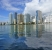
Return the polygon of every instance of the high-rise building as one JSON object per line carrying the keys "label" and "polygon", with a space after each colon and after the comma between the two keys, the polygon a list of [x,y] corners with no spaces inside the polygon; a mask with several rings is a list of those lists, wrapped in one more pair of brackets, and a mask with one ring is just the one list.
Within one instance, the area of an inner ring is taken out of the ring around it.
{"label": "high-rise building", "polygon": [[25,14],[24,17],[24,23],[30,23],[30,14]]}
{"label": "high-rise building", "polygon": [[23,24],[24,22],[24,15],[20,14],[18,14],[18,20],[17,18],[18,24]]}
{"label": "high-rise building", "polygon": [[37,10],[36,13],[36,23],[42,23],[42,12],[39,10]]}
{"label": "high-rise building", "polygon": [[9,24],[13,24],[13,16],[11,12],[9,15],[9,20],[10,18],[9,22],[10,20]]}
{"label": "high-rise building", "polygon": [[14,17],[14,24],[17,24],[17,12],[15,12]]}

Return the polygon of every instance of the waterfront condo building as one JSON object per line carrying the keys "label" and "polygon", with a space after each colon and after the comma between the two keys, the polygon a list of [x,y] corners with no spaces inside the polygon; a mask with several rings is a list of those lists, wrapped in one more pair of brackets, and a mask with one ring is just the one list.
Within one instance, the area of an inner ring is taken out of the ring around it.
{"label": "waterfront condo building", "polygon": [[24,15],[22,14],[18,14],[17,24],[18,23],[19,24],[23,24],[24,22]]}
{"label": "waterfront condo building", "polygon": [[37,10],[36,13],[36,23],[42,23],[42,12],[39,10]]}
{"label": "waterfront condo building", "polygon": [[9,24],[13,24],[13,14],[11,12],[9,15]]}
{"label": "waterfront condo building", "polygon": [[24,23],[27,23],[25,24],[30,23],[30,14],[25,14],[24,17]]}
{"label": "waterfront condo building", "polygon": [[17,24],[17,12],[15,12],[14,15],[14,24]]}

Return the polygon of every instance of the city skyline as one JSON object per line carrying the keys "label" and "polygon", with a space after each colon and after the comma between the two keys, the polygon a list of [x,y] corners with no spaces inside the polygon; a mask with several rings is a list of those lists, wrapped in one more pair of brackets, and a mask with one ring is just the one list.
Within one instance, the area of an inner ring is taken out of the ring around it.
{"label": "city skyline", "polygon": [[[0,0],[0,22],[4,21],[8,21],[9,15],[10,12],[14,13],[15,12],[20,13],[24,13],[22,14],[27,13],[31,15],[35,16],[36,9],[37,10],[39,10],[43,12],[41,13],[47,14],[48,12],[52,12],[52,7],[51,3],[52,5],[52,0],[14,0],[16,1],[12,0]],[[31,6],[30,7],[30,5],[31,5]]]}
{"label": "city skyline", "polygon": [[[36,11],[36,17],[35,15],[33,20],[32,16],[33,17],[34,16],[29,15],[31,14],[24,14],[26,15],[21,14],[17,14],[16,12],[12,15],[10,12],[9,16],[9,22],[10,20],[9,24],[13,25],[16,24],[14,25],[19,24],[38,24],[38,23],[42,24],[43,22],[41,21],[44,21],[42,17],[42,12],[39,10]],[[34,19],[35,21],[33,21]]]}

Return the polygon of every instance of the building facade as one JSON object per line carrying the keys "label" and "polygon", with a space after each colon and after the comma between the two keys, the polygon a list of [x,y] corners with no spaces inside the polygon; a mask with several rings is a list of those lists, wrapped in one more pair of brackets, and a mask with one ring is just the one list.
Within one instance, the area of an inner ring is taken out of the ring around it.
{"label": "building facade", "polygon": [[24,17],[24,23],[30,23],[31,22],[30,18],[30,14],[25,14]]}
{"label": "building facade", "polygon": [[18,19],[17,20],[18,24],[23,24],[24,22],[24,15],[20,14],[18,14]]}
{"label": "building facade", "polygon": [[14,24],[17,24],[17,12],[15,12],[14,15]]}
{"label": "building facade", "polygon": [[42,12],[39,10],[37,10],[36,13],[36,23],[42,23]]}
{"label": "building facade", "polygon": [[13,24],[13,16],[11,12],[9,15],[9,24]]}

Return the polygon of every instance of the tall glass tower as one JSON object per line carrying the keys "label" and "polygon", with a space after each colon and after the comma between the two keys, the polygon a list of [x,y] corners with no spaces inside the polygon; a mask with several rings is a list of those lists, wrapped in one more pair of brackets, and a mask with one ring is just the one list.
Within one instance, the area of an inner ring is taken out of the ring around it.
{"label": "tall glass tower", "polygon": [[14,24],[17,24],[17,12],[15,12],[14,15]]}
{"label": "tall glass tower", "polygon": [[39,10],[37,10],[36,13],[36,24],[39,23],[41,24],[42,22],[42,12]]}

